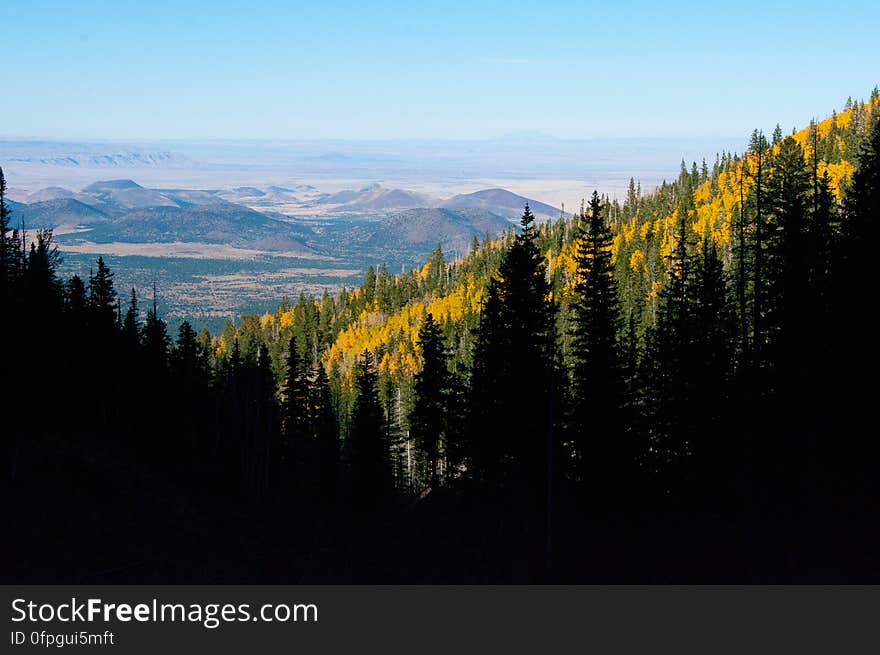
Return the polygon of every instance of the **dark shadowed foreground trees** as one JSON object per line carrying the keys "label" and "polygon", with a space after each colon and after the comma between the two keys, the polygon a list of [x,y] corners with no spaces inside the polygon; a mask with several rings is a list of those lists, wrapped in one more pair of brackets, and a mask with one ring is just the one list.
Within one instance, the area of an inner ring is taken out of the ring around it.
{"label": "dark shadowed foreground trees", "polygon": [[603,213],[603,206],[595,191],[589,203],[588,214],[583,217],[576,259],[578,268],[572,319],[569,325],[572,335],[571,358],[571,435],[575,446],[576,474],[585,490],[589,489],[592,500],[600,494],[613,501],[630,492],[633,482],[626,477],[634,469],[635,451],[625,413],[627,403],[623,355],[621,346],[622,326],[619,293],[613,274],[612,249],[612,235]]}
{"label": "dark shadowed foreground trees", "polygon": [[434,321],[432,314],[428,312],[419,331],[419,340],[422,350],[422,367],[415,380],[415,403],[411,415],[412,435],[416,444],[424,454],[427,470],[426,477],[432,489],[438,487],[440,482],[440,460],[447,448],[451,414],[450,409],[452,378],[448,366],[447,358],[440,328]]}

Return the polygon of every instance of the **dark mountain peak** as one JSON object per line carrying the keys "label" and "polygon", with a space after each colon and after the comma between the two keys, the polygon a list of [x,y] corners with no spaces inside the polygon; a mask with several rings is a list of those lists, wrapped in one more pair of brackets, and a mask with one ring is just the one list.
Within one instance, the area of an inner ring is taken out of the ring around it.
{"label": "dark mountain peak", "polygon": [[497,201],[498,200],[518,200],[524,197],[502,188],[497,187],[477,191],[470,194],[462,194],[469,197],[480,198]]}
{"label": "dark mountain peak", "polygon": [[544,217],[556,217],[559,213],[559,209],[539,201],[522,196],[502,188],[489,188],[466,194],[459,194],[441,203],[441,207],[452,209],[484,209],[504,214],[508,218],[514,219],[520,217],[527,202],[533,214]]}
{"label": "dark mountain peak", "polygon": [[434,203],[431,199],[422,194],[398,188],[388,188],[378,183],[373,183],[356,191],[350,190],[344,190],[322,199],[320,203],[339,205],[333,210],[338,211],[377,211],[382,210],[427,207]]}
{"label": "dark mountain peak", "polygon": [[98,181],[84,188],[82,191],[90,193],[98,193],[106,191],[113,191],[133,189],[142,189],[142,187],[131,179],[119,179],[117,180]]}
{"label": "dark mountain peak", "polygon": [[494,237],[511,227],[510,221],[499,215],[483,209],[470,209],[454,210],[443,208],[414,208],[400,211],[390,215],[384,220],[375,224],[369,241],[371,245],[388,248],[413,247],[427,247],[440,243],[446,251],[467,252],[474,236],[481,238],[487,233]]}
{"label": "dark mountain peak", "polygon": [[18,205],[14,210],[16,214],[15,221],[21,220],[27,228],[49,228],[53,229],[63,226],[89,225],[105,221],[109,218],[103,211],[72,198],[55,198],[53,199]]}
{"label": "dark mountain peak", "polygon": [[266,195],[265,192],[255,187],[249,186],[243,186],[231,189],[235,192],[244,196],[253,197],[262,197]]}
{"label": "dark mountain peak", "polygon": [[51,186],[39,190],[32,193],[27,196],[27,202],[32,203],[53,200],[61,198],[70,198],[74,196],[74,192],[65,188],[57,186]]}

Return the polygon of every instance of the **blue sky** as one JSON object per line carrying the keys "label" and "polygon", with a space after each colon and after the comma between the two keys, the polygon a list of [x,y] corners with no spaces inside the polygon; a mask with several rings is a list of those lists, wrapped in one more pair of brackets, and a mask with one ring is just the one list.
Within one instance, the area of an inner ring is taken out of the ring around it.
{"label": "blue sky", "polygon": [[0,135],[86,139],[239,138],[484,138],[519,132],[539,132],[562,138],[625,137],[737,136],[780,122],[787,130],[842,105],[847,96],[865,97],[880,80],[880,19],[875,1],[778,3],[744,0],[737,2],[478,2],[264,2],[184,1],[118,2],[8,0],[0,27],[4,97],[0,104]]}

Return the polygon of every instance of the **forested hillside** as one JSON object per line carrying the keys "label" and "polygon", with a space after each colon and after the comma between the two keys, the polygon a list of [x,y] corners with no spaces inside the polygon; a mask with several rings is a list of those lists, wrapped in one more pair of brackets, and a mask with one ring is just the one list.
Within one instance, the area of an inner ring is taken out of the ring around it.
{"label": "forested hillside", "polygon": [[[320,360],[335,383],[348,390],[357,357],[366,349],[375,355],[384,390],[400,389],[403,402],[410,402],[412,382],[421,364],[418,330],[428,312],[440,326],[453,369],[466,371],[471,367],[477,327],[488,284],[515,235],[513,230],[497,241],[474,241],[468,256],[448,262],[439,247],[421,269],[393,276],[383,269],[368,271],[360,288],[319,299],[300,297],[294,307],[286,300],[274,314],[244,318],[238,327],[228,326],[214,346],[219,353],[227,352],[236,337],[253,354],[261,341],[273,350],[277,373],[282,374],[281,356],[290,335],[295,333],[314,366]],[[757,131],[749,137],[745,154],[720,153],[712,164],[682,162],[679,178],[645,194],[633,179],[624,201],[601,198],[612,239],[610,251],[623,320],[630,336],[640,349],[657,323],[660,295],[674,267],[677,245],[684,238],[683,256],[688,259],[702,252],[706,243],[715,244],[738,320],[735,338],[747,340],[755,317],[754,286],[756,247],[763,253],[766,244],[756,245],[758,223],[768,211],[768,179],[774,158],[784,138],[778,125],[769,139]],[[791,134],[803,157],[814,196],[826,187],[838,206],[851,180],[861,143],[868,127],[880,112],[880,99],[875,91],[866,103],[848,100],[842,111]],[[585,215],[584,207],[572,217],[545,222],[537,229],[536,244],[544,258],[555,302],[561,353],[569,350],[571,331],[568,327],[578,274],[576,249]]]}
{"label": "forested hillside", "polygon": [[[682,164],[679,178],[645,194],[634,181],[623,202],[596,194],[573,216],[538,224],[526,206],[519,227],[495,241],[475,239],[467,256],[448,262],[439,246],[421,269],[396,275],[370,267],[359,289],[283,302],[273,314],[244,317],[215,337],[184,323],[172,342],[154,302],[141,321],[144,291],[114,289],[113,274],[100,258],[86,279],[59,280],[52,232],[15,229],[0,171],[0,298],[2,321],[6,523],[15,526],[9,577],[45,581],[260,581],[779,582],[877,581],[877,443],[868,432],[877,349],[866,308],[870,306],[880,205],[880,94],[875,90],[867,103],[848,101],[844,111],[792,135],[752,133],[745,154],[721,153],[713,163]],[[62,550],[74,560],[61,574]]]}

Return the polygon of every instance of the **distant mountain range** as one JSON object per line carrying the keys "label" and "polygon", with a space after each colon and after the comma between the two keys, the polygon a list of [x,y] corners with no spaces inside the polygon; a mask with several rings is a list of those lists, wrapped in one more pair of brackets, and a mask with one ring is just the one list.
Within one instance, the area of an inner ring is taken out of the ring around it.
{"label": "distant mountain range", "polygon": [[251,186],[245,186],[215,191],[214,196],[228,201],[260,206],[276,204],[299,204],[308,201],[316,196],[321,196],[327,194],[318,194],[317,189],[310,185],[303,184],[290,187],[271,185],[263,189]]}
{"label": "distant mountain range", "polygon": [[559,209],[538,201],[521,196],[504,189],[496,188],[481,190],[473,193],[457,195],[447,200],[438,200],[427,195],[397,188],[386,188],[376,183],[358,190],[345,190],[319,198],[312,205],[328,207],[334,212],[367,212],[423,208],[438,208],[454,210],[482,210],[516,221],[522,214],[525,205],[528,203],[533,213],[540,218],[555,218],[559,216]]}
{"label": "distant mountain range", "polygon": [[93,183],[77,192],[60,187],[48,187],[27,195],[26,203],[15,203],[13,210],[17,213],[14,221],[23,220],[26,226],[33,228],[48,228],[86,226],[122,216],[132,210],[168,207],[187,207],[201,205],[219,205],[227,202],[212,192],[193,190],[161,190],[144,188],[131,180],[112,180]]}
{"label": "distant mountain range", "polygon": [[[557,208],[501,189],[488,189],[441,200],[416,192],[374,184],[360,189],[321,194],[310,185],[256,187],[248,186],[222,190],[148,189],[127,178],[96,182],[76,191],[54,185],[28,194],[25,202],[12,202],[13,225],[22,221],[27,228],[58,228],[60,244],[83,241],[98,243],[160,243],[183,242],[221,244],[270,251],[325,253],[334,249],[345,248],[348,241],[381,250],[398,248],[417,254],[440,243],[446,250],[467,251],[473,237],[494,236],[511,227],[527,202],[535,214],[543,219],[558,216]],[[331,225],[343,220],[330,236],[312,222],[277,213],[276,206],[292,206],[306,215],[317,210]]]}
{"label": "distant mountain range", "polygon": [[102,154],[95,154],[75,152],[67,154],[28,155],[10,157],[9,161],[20,163],[68,167],[109,168],[166,167],[185,166],[191,164],[190,160],[180,154],[161,151],[159,152],[122,152]]}

